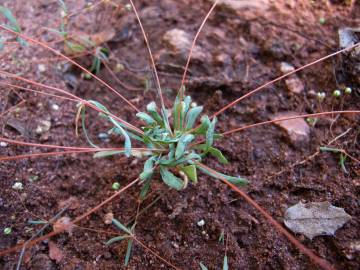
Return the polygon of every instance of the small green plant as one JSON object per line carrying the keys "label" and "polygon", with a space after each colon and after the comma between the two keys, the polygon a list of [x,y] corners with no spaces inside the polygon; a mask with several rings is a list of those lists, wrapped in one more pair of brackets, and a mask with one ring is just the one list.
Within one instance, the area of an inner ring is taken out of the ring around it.
{"label": "small green plant", "polygon": [[341,149],[328,147],[320,147],[320,150],[323,152],[327,152],[338,153],[339,155],[339,164],[344,173],[346,173],[347,175],[348,172],[345,166],[345,162],[347,157],[347,155],[345,151]]}
{"label": "small green plant", "polygon": [[[102,151],[95,154],[95,158],[105,157],[120,154],[124,154],[129,157],[130,156],[141,157],[146,156],[149,158],[145,161],[143,171],[139,177],[144,185],[140,193],[141,199],[145,197],[150,187],[150,183],[156,170],[158,169],[162,180],[165,184],[174,189],[179,190],[185,189],[190,181],[194,184],[198,182],[197,171],[199,169],[204,173],[218,179],[223,178],[236,185],[245,185],[248,181],[241,177],[236,177],[225,175],[209,169],[200,163],[207,155],[211,155],[217,158],[220,163],[227,164],[228,162],[220,150],[213,146],[215,140],[221,137],[219,134],[215,133],[216,117],[211,120],[205,115],[201,117],[201,125],[194,127],[196,121],[203,110],[203,106],[197,106],[191,107],[192,100],[190,96],[186,96],[180,101],[182,88],[175,100],[172,110],[173,130],[170,126],[170,113],[165,109],[161,109],[160,114],[154,101],[147,105],[147,112],[141,112],[137,113],[137,117],[141,119],[145,124],[142,128],[142,133],[130,130],[127,126],[107,114],[102,113],[101,116],[112,123],[113,127],[107,132],[117,134],[123,136],[125,140],[125,149],[122,151]],[[81,114],[83,130],[88,141],[93,147],[97,147],[90,139],[85,126],[85,106],[79,106],[78,116]],[[131,150],[131,139],[137,140],[146,146],[146,151],[140,152]],[[104,106],[95,101],[88,101],[105,112],[109,112]]]}
{"label": "small green plant", "polygon": [[339,90],[334,90],[333,92],[333,96],[336,98],[340,97],[341,95],[341,91]]}
{"label": "small green plant", "polygon": [[127,266],[129,262],[131,254],[131,252],[133,244],[133,236],[136,223],[130,228],[128,228],[119,221],[116,219],[112,218],[112,223],[121,231],[125,233],[124,235],[113,237],[115,238],[111,238],[107,243],[106,241],[106,245],[110,245],[117,242],[124,240],[127,240],[128,242],[124,265]]}
{"label": "small green plant", "polygon": [[[16,19],[13,15],[10,9],[7,8],[3,6],[0,6],[0,14],[1,14],[6,18],[8,22],[5,26],[18,33],[21,33],[21,29]],[[19,44],[23,46],[27,46],[27,42],[23,39],[19,37],[16,38],[16,39]],[[0,52],[3,48],[5,39],[2,37],[0,37]]]}
{"label": "small green plant", "polygon": [[6,227],[3,231],[4,234],[7,235],[11,234],[12,233],[12,229],[10,227]]}
{"label": "small green plant", "polygon": [[[59,5],[61,9],[61,22],[60,29],[48,28],[48,30],[62,37],[64,44],[64,50],[67,55],[73,55],[85,53],[89,50],[94,50],[92,64],[89,69],[92,73],[97,74],[100,72],[101,63],[104,61],[107,61],[110,53],[108,49],[97,45],[91,38],[90,36],[84,35],[77,36],[76,38],[71,37],[67,29],[69,13],[69,11],[66,5],[62,0],[58,0]],[[83,75],[85,79],[91,79],[91,75],[84,73]]]}
{"label": "small green plant", "polygon": [[118,182],[114,182],[112,185],[112,189],[115,190],[119,190],[120,188],[120,183]]}

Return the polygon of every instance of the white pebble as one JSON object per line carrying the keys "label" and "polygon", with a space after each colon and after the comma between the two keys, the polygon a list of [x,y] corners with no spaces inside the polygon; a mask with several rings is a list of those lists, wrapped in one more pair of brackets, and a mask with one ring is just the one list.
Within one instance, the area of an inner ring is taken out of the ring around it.
{"label": "white pebble", "polygon": [[58,111],[59,109],[59,105],[55,104],[52,104],[51,108],[53,109],[51,110]]}
{"label": "white pebble", "polygon": [[201,220],[197,222],[197,224],[200,228],[201,227],[205,225],[205,222],[202,218]]}
{"label": "white pebble", "polygon": [[12,187],[12,189],[17,190],[23,190],[23,184],[20,182],[15,182]]}
{"label": "white pebble", "polygon": [[5,142],[0,142],[0,147],[6,147],[9,145]]}
{"label": "white pebble", "polygon": [[44,72],[46,71],[46,66],[43,64],[39,64],[38,67],[39,72],[43,73]]}

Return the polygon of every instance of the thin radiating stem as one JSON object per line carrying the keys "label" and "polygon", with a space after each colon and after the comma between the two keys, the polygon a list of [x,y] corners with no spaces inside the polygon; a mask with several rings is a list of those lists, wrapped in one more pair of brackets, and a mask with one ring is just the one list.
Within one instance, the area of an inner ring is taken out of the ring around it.
{"label": "thin radiating stem", "polygon": [[[216,0],[209,11],[206,15],[193,40],[192,44],[190,48],[188,57],[187,62],[185,66],[180,89],[184,86],[188,69],[192,55],[192,53],[199,35],[201,32],[207,20],[219,2],[221,0]],[[183,92],[180,92],[180,95],[181,99],[179,100],[182,100],[183,96]]]}
{"label": "thin radiating stem", "polygon": [[257,210],[266,218],[269,223],[273,225],[276,230],[283,235],[293,244],[304,254],[308,256],[312,261],[323,268],[327,270],[334,269],[332,265],[331,265],[325,260],[319,257],[309,249],[302,244],[293,236],[285,229],[263,208],[257,203],[248,195],[243,191],[236,186],[225,179],[224,177],[214,170],[201,163],[197,162],[196,161],[196,165],[201,167],[209,171],[214,174],[223,182],[239,194],[251,205]]}
{"label": "thin radiating stem", "polygon": [[90,102],[68,92],[62,89],[50,86],[24,78],[8,72],[2,71],[0,71],[0,74],[2,74],[12,78],[26,82],[34,85],[52,90],[66,95],[72,98],[77,100],[81,103],[99,112],[103,113],[112,117],[123,124],[128,128],[140,134],[143,134],[143,131],[122,119],[112,114],[113,113],[106,112],[100,109],[94,105]]}
{"label": "thin radiating stem", "polygon": [[165,111],[165,106],[162,93],[160,81],[158,74],[153,56],[149,43],[146,33],[144,29],[141,21],[136,8],[132,0],[129,0],[131,5],[133,9],[138,22],[141,29],[141,31],[145,41],[147,49],[148,49],[149,55],[154,72],[156,80],[158,93],[159,95],[162,109]]}
{"label": "thin radiating stem", "polygon": [[[139,177],[124,187],[102,202],[96,206],[92,208],[85,213],[79,216],[72,221],[73,224],[79,223],[79,222],[98,210],[103,206],[111,201],[117,197],[122,193],[140,181]],[[55,236],[65,231],[66,229],[65,227],[64,229],[60,229],[55,231],[53,231],[41,237],[35,239],[26,243],[26,247],[28,248],[40,242],[50,238],[50,237]],[[24,244],[19,244],[14,246],[7,249],[3,250],[0,251],[0,257],[22,249],[24,246]]]}
{"label": "thin radiating stem", "polygon": [[222,113],[239,102],[248,97],[260,91],[268,86],[285,78],[302,70],[316,64],[334,56],[339,54],[350,50],[360,45],[360,42],[356,44],[347,48],[343,49],[314,61],[294,70],[283,75],[273,80],[266,83],[251,91],[239,98],[230,103],[219,110],[212,115],[211,118],[212,118]]}
{"label": "thin radiating stem", "polygon": [[2,25],[0,25],[0,29],[2,29],[20,37],[32,43],[34,43],[58,55],[66,60],[79,68],[84,72],[88,74],[117,95],[124,101],[133,109],[137,112],[140,112],[140,110],[128,100],[108,84],[88,70],[70,58],[58,51],[49,46],[45,43],[32,38],[25,35],[21,33],[16,32]]}

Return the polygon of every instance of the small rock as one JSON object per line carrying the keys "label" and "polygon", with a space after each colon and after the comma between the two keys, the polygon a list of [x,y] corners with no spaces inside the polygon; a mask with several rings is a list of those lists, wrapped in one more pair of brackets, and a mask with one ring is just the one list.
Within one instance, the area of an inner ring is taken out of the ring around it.
{"label": "small rock", "polygon": [[46,254],[40,253],[41,254],[37,254],[32,258],[29,270],[35,270],[39,269],[46,270],[53,270],[57,269],[57,268],[54,262],[51,261],[51,260]]}
{"label": "small rock", "polygon": [[6,147],[9,145],[5,142],[0,142],[0,147]]}
{"label": "small rock", "polygon": [[59,110],[59,105],[55,104],[52,104],[51,107],[52,110],[57,111]]}
{"label": "small rock", "polygon": [[[220,2],[220,5],[234,12],[238,12],[245,9],[250,9],[267,10],[269,7],[270,1],[268,0],[255,0],[257,1],[249,0],[224,0]],[[215,2],[215,0],[211,1]]]}
{"label": "small rock", "polygon": [[[280,127],[285,130],[287,134],[289,139],[293,144],[297,144],[307,142],[309,141],[310,129],[308,125],[304,119],[302,118],[298,118],[294,119],[276,122],[274,124]],[[291,112],[289,113],[281,113],[277,114],[270,118],[273,120],[290,117],[292,116],[296,116],[296,114]]]}
{"label": "small rock", "polygon": [[51,122],[48,120],[40,120],[38,126],[36,128],[35,132],[38,134],[42,134],[50,130],[51,126]]}
{"label": "small rock", "polygon": [[230,56],[229,55],[224,53],[220,53],[220,54],[216,56],[214,60],[215,60],[216,63],[223,66],[228,65],[230,65],[232,62],[232,60]]}
{"label": "small rock", "polygon": [[175,242],[172,242],[172,244],[175,249],[179,249],[179,245]]}
{"label": "small rock", "polygon": [[61,209],[67,208],[71,210],[74,210],[80,207],[80,203],[78,199],[76,197],[72,196],[65,200],[61,200],[58,204],[60,210]]}
{"label": "small rock", "polygon": [[64,256],[63,252],[59,249],[55,243],[51,241],[50,240],[48,244],[49,248],[49,255],[50,259],[54,260],[58,263],[60,263]]}
{"label": "small rock", "polygon": [[303,83],[297,76],[293,76],[293,77],[286,79],[285,82],[286,85],[288,90],[293,93],[298,94],[300,94],[305,88],[304,84]]}
{"label": "small rock", "polygon": [[99,133],[97,136],[99,139],[105,142],[109,142],[109,140],[110,142],[109,137],[107,133]]}
{"label": "small rock", "polygon": [[107,213],[104,218],[104,223],[108,225],[109,225],[111,224],[114,217],[113,213],[109,212],[111,213]]}
{"label": "small rock", "polygon": [[[182,57],[186,59],[188,56],[189,51],[192,43],[192,37],[187,33],[183,30],[179,29],[173,29],[166,32],[163,37],[163,40],[167,46],[171,48],[175,53],[179,53],[183,56]],[[202,50],[202,48],[197,45],[196,45],[193,50],[192,55],[192,59],[196,60],[203,61],[207,58],[207,54]]]}
{"label": "small rock", "polygon": [[53,230],[56,231],[67,231],[71,236],[74,225],[71,220],[70,218],[65,216],[57,220],[53,225]]}
{"label": "small rock", "polygon": [[42,73],[46,71],[46,66],[43,64],[39,64],[38,67],[38,71]]}
{"label": "small rock", "polygon": [[22,183],[20,182],[15,182],[12,187],[12,189],[17,190],[23,190],[23,188],[24,188]]}
{"label": "small rock", "polygon": [[280,67],[280,71],[284,74],[294,71],[295,69],[292,65],[286,62],[281,62]]}
{"label": "small rock", "polygon": [[200,228],[201,227],[205,225],[205,222],[202,218],[201,220],[197,222],[197,224]]}

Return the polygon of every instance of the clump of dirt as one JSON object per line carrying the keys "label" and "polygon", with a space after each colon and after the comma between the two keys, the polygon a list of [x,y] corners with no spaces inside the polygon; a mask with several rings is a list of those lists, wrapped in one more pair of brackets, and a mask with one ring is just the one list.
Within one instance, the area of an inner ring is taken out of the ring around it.
{"label": "clump of dirt", "polygon": [[[357,269],[360,263],[358,245],[360,238],[359,185],[360,163],[346,159],[347,174],[339,165],[338,155],[331,153],[317,153],[318,147],[347,132],[333,144],[337,148],[344,149],[356,159],[360,157],[358,138],[358,115],[338,116],[321,118],[309,128],[306,140],[294,144],[286,131],[275,125],[265,125],[245,130],[215,142],[231,163],[224,166],[209,158],[205,163],[219,171],[248,178],[251,183],[243,189],[281,223],[286,209],[300,201],[311,202],[328,201],[350,214],[353,218],[332,236],[316,237],[311,241],[297,234],[302,243],[339,269]],[[258,86],[282,74],[281,65],[286,63],[296,68],[337,50],[338,28],[346,26],[355,27],[360,9],[359,3],[349,6],[343,3],[326,4],[313,1],[262,1],[262,6],[247,4],[241,7],[220,4],[211,15],[198,40],[197,55],[190,65],[187,91],[197,103],[203,105],[209,115]],[[201,261],[211,269],[221,269],[224,253],[228,256],[230,269],[310,269],[316,267],[237,194],[218,181],[201,174],[199,183],[180,192],[169,189],[159,182],[153,185],[149,196],[140,206],[140,210],[156,202],[137,218],[136,237],[149,248],[180,269],[198,269]],[[0,249],[4,250],[30,238],[41,227],[29,225],[28,220],[52,219],[69,201],[71,205],[62,215],[74,219],[113,194],[112,183],[116,181],[123,187],[137,177],[143,168],[142,160],[119,157],[94,160],[90,154],[71,154],[44,158],[34,158],[0,163],[0,177],[3,189],[0,194],[0,228],[11,227],[13,232],[0,238]],[[127,243],[105,246],[105,242],[119,232],[115,227],[104,223],[104,216],[109,213],[125,224],[132,222],[138,207],[139,186],[135,185],[120,196],[84,220],[69,233],[63,233],[26,250],[21,269],[122,269]],[[333,110],[359,110],[359,85],[352,82],[353,93],[338,100],[332,96],[332,91],[351,81],[347,74],[337,72],[344,63],[338,56],[297,73],[297,78],[303,85],[301,92],[293,92],[283,80],[246,99],[219,116],[219,131],[226,131],[239,126],[268,120],[280,113],[311,113]],[[135,16],[121,5],[100,4],[73,17],[69,25],[70,29],[92,34],[110,28],[117,33],[106,44],[111,53],[109,64],[117,79],[103,65],[99,77],[117,89],[142,110],[151,101],[157,99],[147,53]],[[167,1],[136,1],[158,68],[166,104],[170,107],[180,83],[188,51],[170,45],[165,33],[184,33],[181,46],[190,42],[212,2],[187,0]],[[4,94],[0,102],[2,136],[19,140],[66,146],[87,146],[84,134],[75,137],[76,104],[22,91],[17,91],[1,86]],[[1,59],[2,69],[37,81],[64,89],[85,99],[94,99],[106,105],[110,111],[137,126],[141,126],[134,113],[121,99],[93,80],[85,80],[77,68],[50,60],[55,57],[39,47],[16,48],[9,45]],[[56,37],[39,26],[55,28],[59,26],[59,6],[54,2],[36,0],[30,3],[19,1],[4,1],[11,7],[27,35],[35,36],[56,46]],[[135,242],[128,269],[172,269],[169,265]],[[94,141],[105,147],[122,145],[122,140],[115,136],[104,138],[98,135],[109,127],[89,110],[87,120],[87,127]],[[0,147],[1,157],[41,152],[36,148],[8,144]],[[14,269],[18,261],[19,252],[0,258],[1,269]],[[85,1],[67,1],[70,10],[77,11],[86,6]],[[320,105],[315,96],[318,91],[327,93],[325,99]],[[25,189],[16,191],[11,188],[16,181],[21,181]],[[91,57],[82,57],[79,61],[85,65],[91,64]],[[39,122],[47,124],[47,129],[36,133]],[[51,255],[53,246],[62,258]],[[218,240],[224,233],[227,245]],[[24,100],[21,104],[10,112],[6,112]],[[205,221],[203,226],[197,225],[200,220]],[[44,233],[51,231],[51,225]]]}

